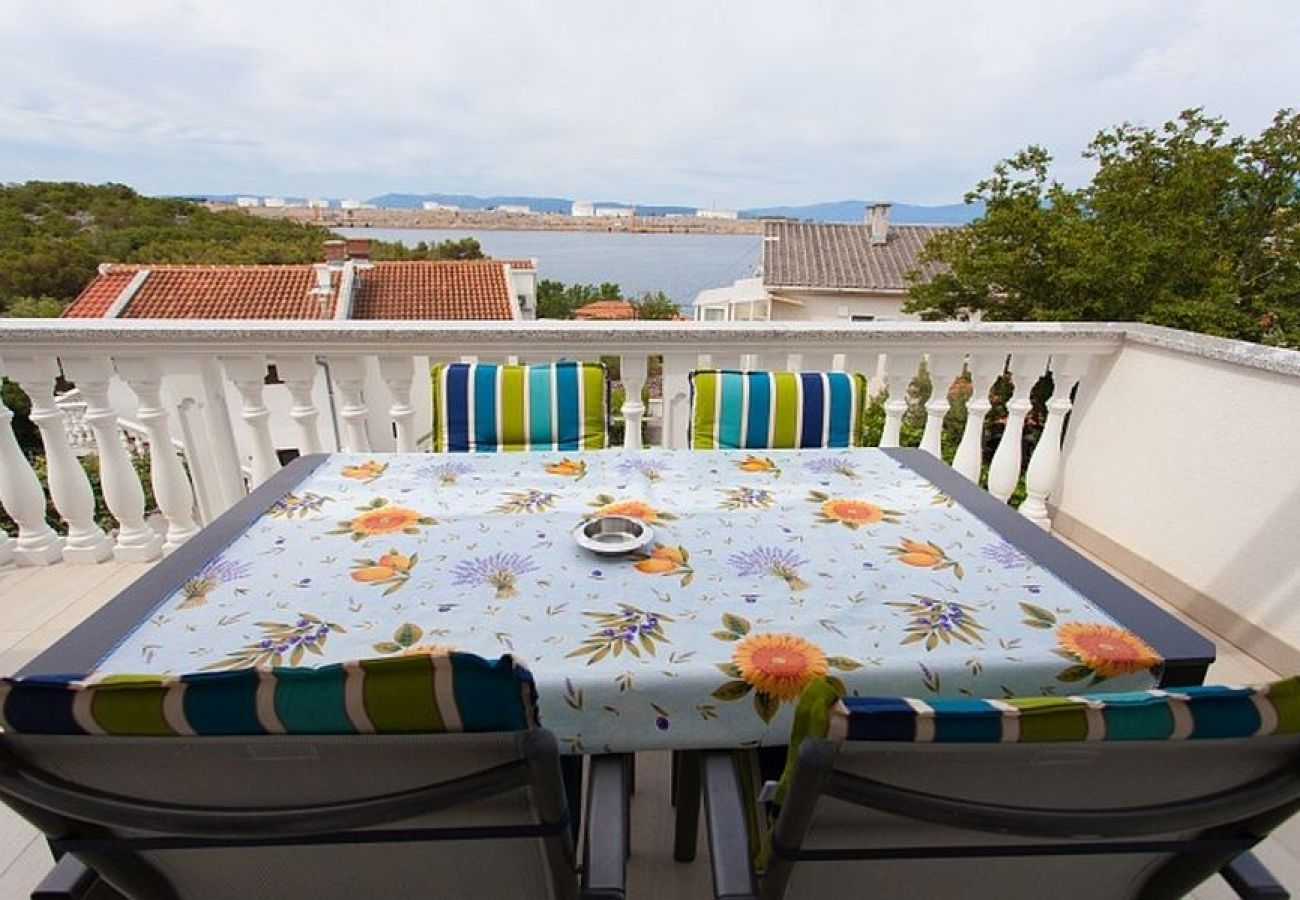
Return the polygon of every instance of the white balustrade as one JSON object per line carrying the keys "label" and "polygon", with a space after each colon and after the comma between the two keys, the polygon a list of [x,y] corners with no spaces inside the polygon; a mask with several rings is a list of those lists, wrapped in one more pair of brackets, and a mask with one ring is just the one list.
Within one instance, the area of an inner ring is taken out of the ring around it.
{"label": "white balustrade", "polygon": [[625,435],[624,446],[630,450],[642,450],[642,423],[646,409],[642,399],[642,392],[647,379],[648,363],[648,354],[623,354],[620,363],[621,380],[625,391],[625,395],[621,410],[625,425]]}
{"label": "white balustrade", "polygon": [[349,356],[333,357],[329,359],[330,371],[342,402],[339,413],[344,425],[344,449],[349,452],[360,453],[370,452],[371,446],[367,426],[368,410],[364,400],[365,368],[365,357]]}
{"label": "white balustrade", "polygon": [[1021,513],[1044,529],[1050,529],[1051,525],[1047,503],[1056,485],[1060,468],[1062,436],[1065,418],[1073,406],[1070,394],[1080,375],[1080,364],[1076,358],[1066,355],[1052,357],[1052,376],[1053,392],[1046,404],[1047,416],[1043,429],[1025,473],[1026,497],[1020,508]]}
{"label": "white balustrade", "polygon": [[162,548],[164,553],[170,553],[199,531],[194,519],[195,495],[183,465],[177,455],[170,424],[170,416],[161,398],[161,372],[154,360],[129,358],[118,361],[118,370],[138,399],[137,416],[145,428],[149,444],[150,477],[155,500],[167,523],[167,529]]}
{"label": "white balustrade", "polygon": [[313,356],[294,356],[277,357],[277,371],[289,390],[293,403],[289,413],[298,431],[299,451],[304,455],[319,453],[322,449],[318,428],[319,412],[314,402],[313,393],[319,366]]}
{"label": "white balustrade", "polygon": [[902,419],[907,410],[907,391],[916,374],[920,357],[917,353],[895,352],[889,354],[886,361],[888,398],[884,405],[886,416],[885,424],[880,443],[881,447],[898,447],[900,443]]}
{"label": "white balustrade", "polygon": [[[1021,444],[1031,388],[1051,356],[1057,380],[1041,440],[1025,471],[1027,516],[1042,525],[1062,466],[1061,441],[1073,380],[1093,358],[1118,351],[1125,338],[1121,326],[924,323],[629,323],[615,330],[605,323],[410,323],[399,330],[364,322],[255,322],[229,326],[207,323],[142,321],[8,321],[0,329],[0,351],[7,369],[33,396],[33,420],[42,433],[55,507],[69,524],[66,542],[45,524],[43,490],[14,439],[7,410],[0,422],[0,502],[19,526],[12,539],[0,534],[0,561],[7,546],[18,563],[41,564],[59,560],[61,542],[72,560],[107,558],[112,544],[94,522],[91,488],[73,453],[93,430],[103,454],[105,502],[124,523],[121,545],[147,548],[149,537],[140,526],[141,493],[128,455],[150,449],[149,479],[168,528],[163,550],[171,551],[196,532],[198,519],[210,520],[279,468],[277,446],[311,454],[335,445],[364,454],[381,445],[410,453],[430,424],[425,360],[540,361],[619,356],[625,396],[618,410],[626,424],[625,447],[687,447],[691,370],[711,367],[862,372],[888,393],[882,446],[897,446],[917,365],[926,357],[933,389],[927,401],[922,449],[939,456],[949,388],[964,364],[972,384],[965,427],[953,458],[953,467],[968,479],[979,480],[989,388],[1010,357],[1015,383],[1005,432],[990,467],[990,491],[1005,500],[1022,474]],[[78,390],[52,398],[59,358]],[[662,375],[648,405],[641,395],[657,357]],[[267,359],[274,362],[284,387],[265,388]]]}
{"label": "white balustrade", "polygon": [[63,422],[63,415],[54,404],[53,391],[58,371],[53,357],[5,357],[10,374],[28,396],[31,404],[29,418],[39,428],[46,458],[49,492],[56,509],[67,524],[67,534],[63,551],[63,560],[72,563],[98,563],[113,557],[113,543],[95,521],[95,499],[89,479],[72,449]]}
{"label": "white balustrade", "polygon": [[961,367],[961,355],[954,353],[939,353],[928,355],[927,366],[932,386],[930,395],[925,405],[927,416],[920,447],[937,458],[942,458],[942,449],[941,442],[944,420],[950,408],[949,392]]}
{"label": "white balustrade", "polygon": [[13,554],[14,540],[5,532],[0,529],[0,566],[8,565],[13,559]]}
{"label": "white balustrade", "polygon": [[983,462],[983,435],[985,418],[991,407],[989,391],[993,381],[1004,362],[1002,355],[974,353],[967,357],[966,368],[971,387],[971,393],[967,403],[967,416],[962,436],[952,462],[952,468],[973,482],[979,483]]}
{"label": "white balustrade", "polygon": [[414,360],[408,356],[380,356],[379,361],[380,374],[388,389],[391,400],[389,415],[393,420],[397,452],[414,452],[416,448],[415,411],[411,403],[411,390],[414,374]]}
{"label": "white balustrade", "polygon": [[46,503],[40,482],[21,449],[11,427],[12,412],[0,403],[0,504],[19,527],[17,538],[8,542],[12,560],[20,565],[48,565],[61,560],[63,540],[50,528],[45,519]]}
{"label": "white balustrade", "polygon": [[251,449],[251,478],[254,486],[263,482],[281,468],[269,427],[270,411],[265,404],[264,394],[266,373],[266,363],[263,355],[226,357],[222,360],[230,379],[243,400],[242,417],[247,424]]}
{"label": "white balustrade", "polygon": [[84,418],[94,432],[98,449],[99,473],[103,498],[110,512],[119,524],[113,556],[120,561],[141,562],[158,558],[162,551],[162,538],[153,531],[145,521],[145,497],[129,451],[123,442],[117,414],[108,398],[109,383],[113,373],[110,361],[104,357],[70,357],[63,360],[65,376],[75,382],[88,403]]}
{"label": "white balustrade", "polygon": [[1015,490],[1020,478],[1023,451],[1022,443],[1025,418],[1032,408],[1030,396],[1032,389],[1045,369],[1046,359],[1043,354],[1030,353],[1013,355],[1010,372],[1013,382],[1013,392],[1007,403],[1007,417],[1004,430],[990,465],[987,488],[990,493],[1005,503]]}

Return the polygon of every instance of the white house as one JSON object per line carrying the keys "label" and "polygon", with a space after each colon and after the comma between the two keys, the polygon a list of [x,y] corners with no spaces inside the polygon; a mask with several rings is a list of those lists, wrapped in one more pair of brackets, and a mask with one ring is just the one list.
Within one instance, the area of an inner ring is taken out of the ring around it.
{"label": "white house", "polygon": [[605,218],[631,218],[635,216],[636,212],[635,207],[599,207],[595,209],[595,216]]}
{"label": "white house", "polygon": [[697,218],[729,220],[737,220],[739,216],[737,211],[733,210],[705,209],[697,209],[695,214]]}
{"label": "white house", "polygon": [[329,208],[329,200],[322,198],[312,198],[307,200],[307,207],[314,209],[325,209]]}
{"label": "white house", "polygon": [[236,197],[235,203],[238,208],[253,208],[261,205],[260,199],[256,197],[246,196]]}
{"label": "white house", "polygon": [[593,203],[589,201],[575,201],[572,203],[570,215],[574,217],[593,217],[595,214],[595,208]]}

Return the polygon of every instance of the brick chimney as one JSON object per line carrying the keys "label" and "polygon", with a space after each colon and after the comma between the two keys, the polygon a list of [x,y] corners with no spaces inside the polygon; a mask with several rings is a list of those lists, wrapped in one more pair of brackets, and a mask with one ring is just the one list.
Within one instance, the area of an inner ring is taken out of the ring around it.
{"label": "brick chimney", "polygon": [[368,267],[372,265],[371,256],[371,241],[367,238],[347,238],[346,243],[346,257],[359,267]]}
{"label": "brick chimney", "polygon": [[324,259],[326,264],[332,268],[341,268],[347,257],[346,242],[341,239],[333,239],[324,241]]}
{"label": "brick chimney", "polygon": [[875,203],[870,206],[867,212],[866,222],[870,230],[870,243],[874,245],[885,245],[888,239],[890,203]]}

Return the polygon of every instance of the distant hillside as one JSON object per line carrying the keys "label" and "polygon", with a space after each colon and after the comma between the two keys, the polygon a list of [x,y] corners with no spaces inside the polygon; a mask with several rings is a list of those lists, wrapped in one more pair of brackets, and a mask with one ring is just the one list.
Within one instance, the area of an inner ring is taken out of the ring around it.
{"label": "distant hillside", "polygon": [[[845,200],[798,206],[781,206],[742,210],[741,215],[748,218],[776,216],[827,222],[862,222],[869,201],[857,200]],[[983,214],[983,204],[952,204],[929,206],[894,203],[890,212],[890,222],[905,224],[966,224]]]}

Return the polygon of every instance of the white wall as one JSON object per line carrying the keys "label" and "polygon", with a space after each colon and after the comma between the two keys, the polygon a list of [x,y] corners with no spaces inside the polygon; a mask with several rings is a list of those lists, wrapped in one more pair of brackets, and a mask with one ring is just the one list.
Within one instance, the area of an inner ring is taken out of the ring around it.
{"label": "white wall", "polygon": [[[1071,519],[1101,537],[1099,551],[1116,548],[1137,555],[1129,574],[1278,669],[1293,669],[1300,660],[1300,377],[1279,374],[1169,349],[1130,342],[1084,382],[1066,442],[1065,466],[1055,500],[1063,533],[1073,538]],[[1085,532],[1077,537],[1086,547],[1091,540]]]}
{"label": "white wall", "polygon": [[[772,320],[813,321],[831,321],[850,322],[852,316],[874,316],[876,320],[916,320],[916,316],[902,313],[902,305],[907,299],[904,294],[865,294],[797,292],[773,291]],[[798,302],[780,302],[785,295]]]}

